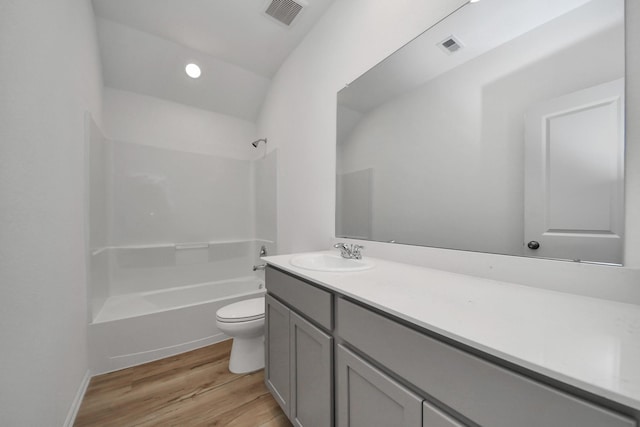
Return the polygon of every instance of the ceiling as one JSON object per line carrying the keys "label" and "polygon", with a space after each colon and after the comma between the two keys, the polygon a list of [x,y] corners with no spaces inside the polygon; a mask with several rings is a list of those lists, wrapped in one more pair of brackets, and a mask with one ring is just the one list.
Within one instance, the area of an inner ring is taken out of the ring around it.
{"label": "ceiling", "polygon": [[[360,113],[367,112],[404,93],[429,81],[434,78],[535,29],[557,20],[557,25],[545,31],[547,43],[538,43],[537,51],[526,51],[529,60],[544,56],[620,22],[624,15],[624,2],[620,0],[484,0],[477,3],[468,4],[428,30],[353,82],[339,94],[340,104]],[[458,38],[464,47],[454,54],[445,53],[439,46],[439,42],[446,40],[451,36]],[[505,72],[508,67],[503,64]]]}
{"label": "ceiling", "polygon": [[[296,47],[334,0],[305,0],[306,5],[291,26],[287,27],[263,13],[271,0],[92,0],[98,23],[98,34],[105,86],[161,98],[253,121],[257,116],[271,79],[285,59]],[[195,80],[186,76],[183,69],[188,62],[196,62],[202,69],[202,76]]]}

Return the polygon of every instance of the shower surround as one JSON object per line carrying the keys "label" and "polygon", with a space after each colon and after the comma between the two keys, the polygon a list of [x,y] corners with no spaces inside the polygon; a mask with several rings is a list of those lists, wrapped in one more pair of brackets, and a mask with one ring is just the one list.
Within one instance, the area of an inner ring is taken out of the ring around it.
{"label": "shower surround", "polygon": [[[91,119],[87,116],[88,235],[88,301],[91,323],[89,327],[90,366],[93,374],[108,372],[211,344],[227,338],[215,326],[215,313],[218,308],[231,302],[260,295],[264,292],[263,272],[253,272],[252,266],[259,263],[260,248],[264,245],[269,253],[275,253],[275,185],[276,151],[258,158],[258,151],[251,147],[252,137],[236,143],[248,146],[247,156],[222,149],[220,155],[181,149],[180,140],[170,147],[149,145],[140,132],[130,132],[126,142],[112,138],[111,132],[122,138],[122,120],[114,133],[108,127],[109,137],[105,137]],[[147,127],[144,117],[150,109],[139,109],[137,117]],[[166,121],[156,117],[154,121],[159,127],[167,126]],[[139,103],[141,97],[126,94]],[[141,100],[153,107],[149,100]],[[183,108],[174,104],[169,108]]]}

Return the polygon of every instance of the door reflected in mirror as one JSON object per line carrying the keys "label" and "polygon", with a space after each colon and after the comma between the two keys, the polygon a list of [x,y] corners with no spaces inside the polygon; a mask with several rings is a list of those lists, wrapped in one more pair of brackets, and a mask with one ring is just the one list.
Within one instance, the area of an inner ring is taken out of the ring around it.
{"label": "door reflected in mirror", "polygon": [[336,236],[492,253],[621,264],[624,229],[624,0],[492,0],[465,5],[338,92]]}

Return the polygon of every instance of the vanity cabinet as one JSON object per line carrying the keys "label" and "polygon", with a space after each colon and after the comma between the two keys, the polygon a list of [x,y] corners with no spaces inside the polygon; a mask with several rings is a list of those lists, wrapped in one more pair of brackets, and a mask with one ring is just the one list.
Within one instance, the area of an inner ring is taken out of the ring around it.
{"label": "vanity cabinet", "polygon": [[332,298],[331,294],[276,270],[267,268],[267,293],[265,300],[265,382],[274,397],[293,424],[299,427],[329,427],[333,425],[333,339],[330,333],[332,323]]}
{"label": "vanity cabinet", "polygon": [[367,357],[432,398],[438,401],[455,413],[460,414],[478,425],[497,427],[557,427],[633,427],[637,424],[629,418],[549,386],[459,349],[355,303],[339,298],[337,304],[337,335]]}
{"label": "vanity cabinet", "polygon": [[541,376],[469,349],[458,343],[381,311],[341,293],[327,290],[269,266],[266,273],[267,293],[266,302],[266,384],[295,426],[332,426],[335,422],[337,427],[458,427],[467,426],[522,427],[638,427],[638,413],[630,410],[626,415],[619,412],[625,409],[556,381],[547,381]]}

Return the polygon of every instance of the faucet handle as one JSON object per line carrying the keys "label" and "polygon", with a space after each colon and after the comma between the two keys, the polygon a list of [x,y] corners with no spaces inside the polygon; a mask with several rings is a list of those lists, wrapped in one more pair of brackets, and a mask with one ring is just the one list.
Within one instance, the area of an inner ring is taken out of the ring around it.
{"label": "faucet handle", "polygon": [[333,245],[333,247],[339,249],[342,257],[345,258],[350,258],[351,254],[351,252],[345,243],[340,242]]}
{"label": "faucet handle", "polygon": [[336,244],[332,247],[339,249],[343,258],[352,259],[361,259],[362,257],[361,251],[365,247],[357,244],[348,244],[341,242]]}
{"label": "faucet handle", "polygon": [[253,267],[253,271],[264,270],[266,269],[267,265],[266,263],[262,263],[264,264],[254,265]]}
{"label": "faucet handle", "polygon": [[351,253],[353,258],[357,259],[361,259],[362,257],[362,255],[361,250],[364,249],[364,246],[356,244],[352,244],[354,245],[351,245]]}

